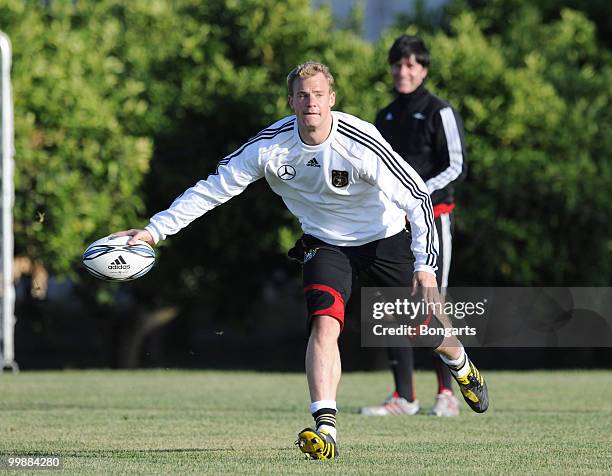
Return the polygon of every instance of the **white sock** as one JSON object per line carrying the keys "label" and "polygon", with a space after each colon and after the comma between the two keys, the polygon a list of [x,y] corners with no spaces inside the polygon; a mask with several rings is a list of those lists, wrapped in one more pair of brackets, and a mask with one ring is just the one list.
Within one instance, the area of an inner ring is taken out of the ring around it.
{"label": "white sock", "polygon": [[451,373],[457,377],[463,377],[468,374],[470,369],[469,364],[469,360],[465,351],[462,346],[460,356],[456,359],[449,359],[440,353],[440,357],[445,364],[450,368]]}
{"label": "white sock", "polygon": [[337,411],[336,401],[334,400],[320,400],[318,401],[312,402],[310,405],[310,413],[313,414],[319,410],[323,408],[329,408]]}

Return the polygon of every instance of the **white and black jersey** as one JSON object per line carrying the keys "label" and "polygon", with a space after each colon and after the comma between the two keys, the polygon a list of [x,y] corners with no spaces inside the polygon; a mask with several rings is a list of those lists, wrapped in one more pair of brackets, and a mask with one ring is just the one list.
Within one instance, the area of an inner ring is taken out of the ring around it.
{"label": "white and black jersey", "polygon": [[214,173],[187,190],[173,202],[169,209],[156,214],[146,228],[156,241],[176,233],[201,215],[241,193],[251,183],[264,176],[274,192],[281,196],[288,209],[297,217],[304,232],[332,245],[341,246],[357,246],[397,234],[404,228],[406,214],[410,221],[412,236],[412,250],[415,257],[415,271],[435,272],[438,242],[429,193],[422,179],[404,160],[395,153],[373,125],[348,114],[333,111],[333,125],[330,135],[323,143],[313,146],[303,143],[299,136],[295,115],[284,118],[257,134],[237,150],[220,161]]}

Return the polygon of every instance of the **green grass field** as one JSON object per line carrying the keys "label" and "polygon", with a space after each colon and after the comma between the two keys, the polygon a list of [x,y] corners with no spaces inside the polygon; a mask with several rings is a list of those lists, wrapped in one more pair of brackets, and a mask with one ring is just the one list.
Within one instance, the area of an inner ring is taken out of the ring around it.
{"label": "green grass field", "polygon": [[[222,473],[243,474],[380,474],[425,473],[595,474],[612,473],[612,371],[557,372],[484,372],[490,388],[491,407],[485,415],[473,414],[462,401],[462,414],[459,418],[442,419],[428,416],[367,418],[356,414],[360,405],[379,402],[389,389],[391,376],[386,372],[344,374],[339,395],[339,426],[340,458],[335,461],[305,461],[293,443],[297,432],[310,424],[305,377],[300,374],[160,370],[124,372],[112,371],[26,372],[0,375],[0,455],[58,455],[64,457],[63,473],[216,474]],[[433,403],[434,373],[417,372],[417,390],[425,413]]]}

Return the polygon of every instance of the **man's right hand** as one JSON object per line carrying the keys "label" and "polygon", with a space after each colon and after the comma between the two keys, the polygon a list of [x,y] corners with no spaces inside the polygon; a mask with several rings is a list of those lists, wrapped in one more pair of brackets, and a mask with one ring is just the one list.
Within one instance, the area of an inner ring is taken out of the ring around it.
{"label": "man's right hand", "polygon": [[138,240],[146,242],[152,246],[155,244],[152,235],[147,230],[141,229],[131,229],[113,233],[110,237],[131,236],[131,239],[127,243],[130,245],[136,244]]}

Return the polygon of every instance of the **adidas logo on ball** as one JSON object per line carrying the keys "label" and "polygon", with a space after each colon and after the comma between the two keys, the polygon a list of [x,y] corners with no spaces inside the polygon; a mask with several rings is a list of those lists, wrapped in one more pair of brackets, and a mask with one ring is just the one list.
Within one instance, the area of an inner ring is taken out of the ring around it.
{"label": "adidas logo on ball", "polygon": [[126,262],[122,256],[120,255],[117,259],[112,262],[108,267],[109,270],[124,269],[129,269],[130,265],[126,263]]}
{"label": "adidas logo on ball", "polygon": [[146,274],[155,265],[155,252],[149,244],[143,241],[138,241],[132,245],[127,242],[131,240],[131,236],[123,236],[119,237],[107,236],[96,241],[87,247],[83,254],[83,264],[86,270],[95,277],[109,281],[121,282],[134,280]]}

